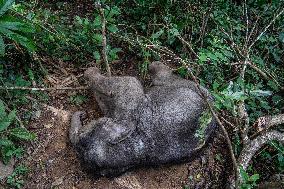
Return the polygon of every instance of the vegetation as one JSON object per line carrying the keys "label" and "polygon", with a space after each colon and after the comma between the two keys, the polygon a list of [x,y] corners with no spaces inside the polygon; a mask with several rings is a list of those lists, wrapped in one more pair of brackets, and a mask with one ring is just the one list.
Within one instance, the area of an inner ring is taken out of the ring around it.
{"label": "vegetation", "polygon": [[[236,187],[243,188],[252,188],[268,176],[276,173],[283,174],[284,170],[284,146],[278,139],[283,136],[284,108],[284,47],[284,2],[280,0],[273,1],[259,0],[238,1],[234,0],[198,1],[154,0],[96,1],[86,2],[91,9],[84,12],[76,12],[71,5],[63,1],[47,2],[40,4],[36,1],[19,1],[17,5],[13,0],[0,0],[0,95],[0,158],[4,163],[8,163],[12,157],[20,158],[23,153],[22,140],[34,140],[36,136],[24,128],[28,125],[29,116],[21,109],[30,103],[27,99],[27,95],[39,97],[46,93],[37,91],[48,87],[44,85],[43,79],[47,71],[41,57],[45,57],[66,62],[78,66],[86,65],[92,62],[102,69],[112,68],[116,60],[125,60],[130,56],[135,58],[143,78],[147,76],[148,64],[154,60],[170,61],[178,73],[183,77],[189,78],[210,90],[214,97],[214,104],[205,111],[199,121],[203,127],[196,135],[202,142],[206,124],[213,118],[219,120],[220,132],[228,136],[227,140],[232,157],[233,165],[231,175],[235,174]],[[72,95],[68,100],[74,104],[79,105],[86,101],[86,97],[82,95]],[[12,180],[13,175],[6,181],[14,187],[19,188],[22,184]],[[269,161],[273,162],[267,173],[263,172],[265,165]],[[26,87],[34,90],[16,90],[20,87]],[[261,143],[255,144],[255,139],[263,139]],[[255,151],[249,148],[252,147],[260,152],[255,156]],[[249,162],[244,162],[245,157],[249,157]],[[263,166],[255,166],[259,161]],[[262,148],[265,143],[267,147]]]}

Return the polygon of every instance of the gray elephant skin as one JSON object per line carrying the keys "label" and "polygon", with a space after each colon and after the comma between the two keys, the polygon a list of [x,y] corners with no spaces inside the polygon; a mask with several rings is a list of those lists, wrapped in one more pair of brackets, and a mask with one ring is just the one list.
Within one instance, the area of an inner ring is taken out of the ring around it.
{"label": "gray elephant skin", "polygon": [[[195,136],[196,130],[200,128],[198,121],[201,114],[206,107],[193,82],[179,77],[173,73],[167,66],[160,62],[153,62],[149,67],[149,71],[152,77],[152,85],[145,93],[141,84],[135,77],[119,76],[107,77],[101,74],[99,70],[94,67],[87,69],[84,76],[87,78],[91,85],[91,89],[99,106],[104,114],[104,117],[92,121],[88,124],[82,127],[82,118],[83,120],[86,112],[75,112],[72,117],[71,122],[71,127],[69,133],[70,140],[76,151],[84,168],[93,174],[99,176],[113,177],[138,167],[158,166],[164,164],[179,163],[189,161],[198,150],[200,146],[200,139]],[[204,141],[208,141],[209,136],[211,136],[215,127],[215,122],[211,120],[211,123],[206,127]],[[206,89],[202,88],[203,92],[209,95]]]}

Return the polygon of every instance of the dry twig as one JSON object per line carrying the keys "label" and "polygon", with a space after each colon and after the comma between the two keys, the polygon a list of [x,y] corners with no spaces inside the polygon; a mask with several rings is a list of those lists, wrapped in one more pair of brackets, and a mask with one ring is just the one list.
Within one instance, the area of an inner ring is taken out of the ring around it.
{"label": "dry twig", "polygon": [[248,48],[248,51],[250,51],[250,50],[255,43],[261,38],[271,25],[275,22],[277,18],[281,16],[284,12],[284,7],[279,13],[275,15],[271,21],[264,29],[258,36],[251,44]]}
{"label": "dry twig", "polygon": [[0,86],[0,90],[22,90],[39,91],[45,91],[62,90],[85,90],[89,88],[88,86],[78,87],[58,87],[44,88],[28,87],[24,87],[16,86],[10,87],[4,86]]}
{"label": "dry twig", "polygon": [[106,30],[106,21],[104,11],[104,9],[100,3],[101,2],[97,2],[96,5],[96,6],[99,10],[100,15],[102,24],[102,32],[101,30],[102,36],[102,48],[103,46],[102,51],[102,53],[103,59],[107,73],[108,78],[109,77],[111,76],[111,72],[108,60],[107,53],[107,47]]}

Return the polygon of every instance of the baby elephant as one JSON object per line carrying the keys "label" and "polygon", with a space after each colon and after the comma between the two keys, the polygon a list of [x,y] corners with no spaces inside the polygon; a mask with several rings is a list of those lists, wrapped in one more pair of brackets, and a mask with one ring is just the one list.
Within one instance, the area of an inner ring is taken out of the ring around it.
{"label": "baby elephant", "polygon": [[[69,134],[70,140],[77,152],[85,168],[95,175],[111,177],[119,175],[131,169],[143,166],[155,166],[163,164],[178,163],[189,161],[202,144],[208,140],[209,136],[213,133],[215,126],[214,120],[205,128],[200,128],[198,121],[201,114],[206,107],[193,82],[181,78],[173,74],[165,65],[160,62],[153,62],[150,66],[150,73],[152,77],[152,85],[145,93],[141,84],[135,77],[119,76],[108,77],[101,75],[97,68],[90,68],[85,72],[85,76],[89,81],[96,100],[105,116],[91,122],[85,126],[82,126],[82,120],[85,114],[84,112],[75,112],[71,121],[71,126]],[[202,141],[195,135],[196,131],[204,129],[204,140]],[[209,96],[207,89],[201,89]]]}

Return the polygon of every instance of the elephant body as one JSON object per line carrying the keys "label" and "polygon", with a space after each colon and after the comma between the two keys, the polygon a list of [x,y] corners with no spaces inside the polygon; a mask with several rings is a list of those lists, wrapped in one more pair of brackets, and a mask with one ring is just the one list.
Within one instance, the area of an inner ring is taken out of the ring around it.
{"label": "elephant body", "polygon": [[[195,152],[200,148],[200,139],[195,136],[197,129],[200,129],[198,121],[201,114],[204,110],[206,106],[196,89],[195,84],[191,81],[180,78],[172,73],[167,67],[160,62],[153,62],[150,66],[150,72],[153,78],[153,85],[145,92],[140,82],[135,77],[106,77],[100,74],[98,68],[90,68],[85,72],[85,76],[91,83],[92,90],[99,105],[105,116],[96,120],[91,121],[88,125],[82,126],[81,120],[85,112],[77,112],[73,115],[69,134],[71,142],[74,146],[83,164],[88,170],[97,175],[106,176],[110,177],[119,175],[130,169],[143,166],[155,166],[164,164],[184,162],[190,159]],[[212,120],[205,130],[204,135],[204,142],[208,140],[215,127],[215,122]],[[201,89],[208,95],[207,89]]]}

